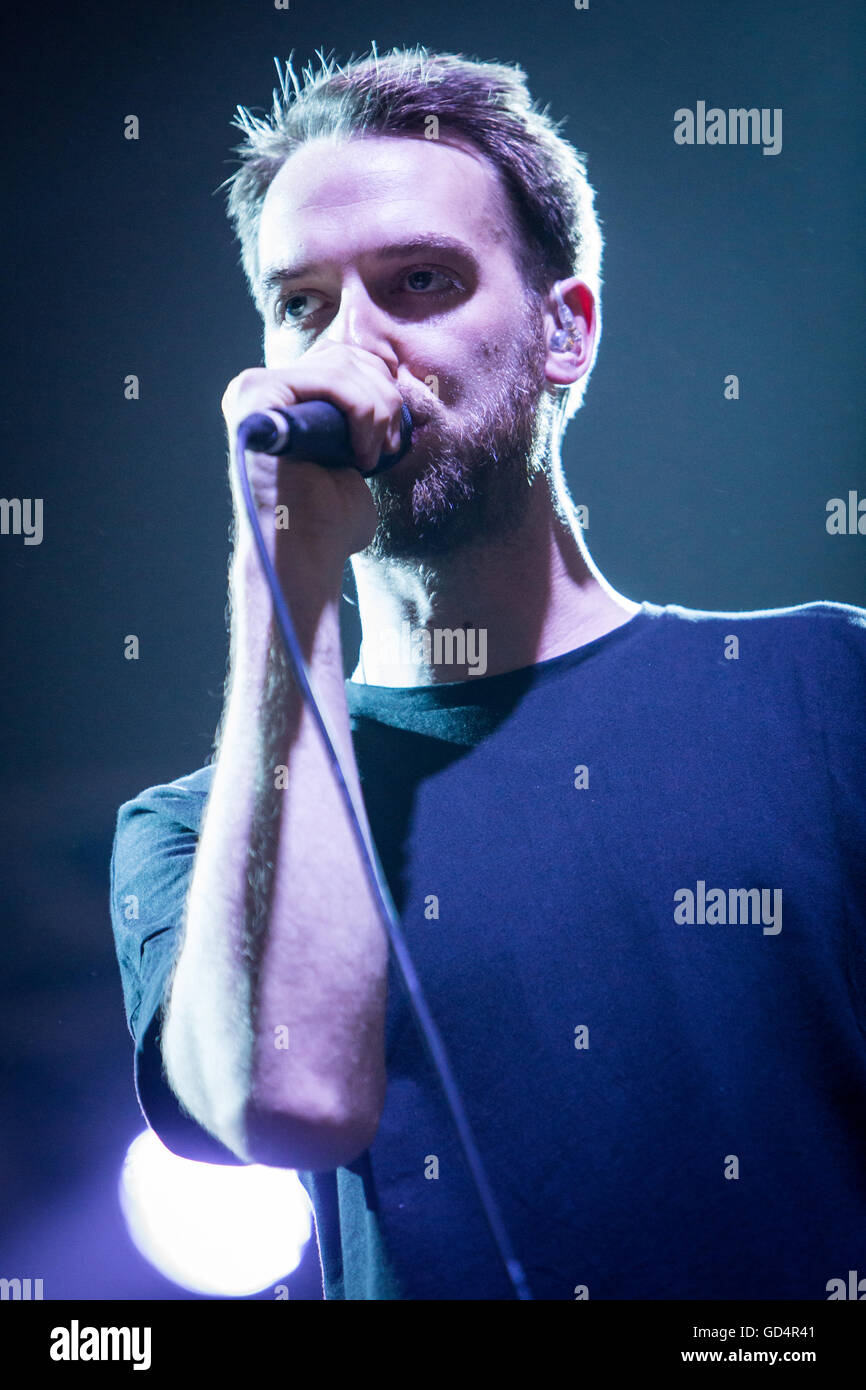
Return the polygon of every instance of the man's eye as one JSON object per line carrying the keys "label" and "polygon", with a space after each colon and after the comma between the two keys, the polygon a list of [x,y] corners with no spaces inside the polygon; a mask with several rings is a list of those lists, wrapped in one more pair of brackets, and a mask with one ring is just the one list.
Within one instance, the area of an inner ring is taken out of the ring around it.
{"label": "man's eye", "polygon": [[[451,289],[460,288],[457,281],[451,276],[439,270],[419,268],[405,273],[404,279],[409,283],[412,292],[422,292],[433,290],[433,293],[446,293]],[[440,282],[445,281],[445,288],[431,286],[430,281],[431,277],[437,277]]]}
{"label": "man's eye", "polygon": [[[418,268],[402,273],[401,282],[408,287],[408,292],[417,297],[423,295],[433,298],[442,298],[464,287],[454,276],[437,269]],[[281,327],[295,327],[303,325],[306,320],[313,317],[324,301],[321,296],[304,292],[291,295],[279,301],[276,307],[277,321]]]}
{"label": "man's eye", "polygon": [[277,305],[279,323],[288,326],[301,323],[315,312],[315,308],[309,308],[310,301],[320,300],[320,296],[303,293],[298,293],[283,300]]}

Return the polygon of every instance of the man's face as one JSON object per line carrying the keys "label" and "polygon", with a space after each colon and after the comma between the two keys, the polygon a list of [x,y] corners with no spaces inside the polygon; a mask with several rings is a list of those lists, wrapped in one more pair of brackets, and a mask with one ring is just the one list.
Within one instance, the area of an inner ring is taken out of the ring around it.
{"label": "man's face", "polygon": [[437,140],[377,136],[338,142],[323,138],[307,143],[288,159],[268,189],[258,234],[262,284],[275,268],[297,270],[259,293],[265,325],[265,364],[270,367],[288,366],[322,337],[368,349],[396,367],[396,381],[416,423],[411,452],[393,469],[367,481],[379,510],[379,527],[367,555],[421,562],[483,534],[505,533],[521,521],[533,475],[539,470],[550,415],[537,409],[545,383],[545,334],[541,307],[530,299],[514,256],[512,224],[496,170],[473,148]]}

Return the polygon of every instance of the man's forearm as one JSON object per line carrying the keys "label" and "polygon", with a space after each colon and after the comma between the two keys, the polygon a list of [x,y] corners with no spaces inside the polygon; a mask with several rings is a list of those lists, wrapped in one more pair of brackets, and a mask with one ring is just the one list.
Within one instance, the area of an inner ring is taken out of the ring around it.
{"label": "man's forearm", "polygon": [[[318,732],[277,647],[270,599],[253,555],[236,556],[232,574],[233,614],[231,682],[214,776],[187,901],[185,934],[172,985],[163,1048],[170,1083],[194,1117],[244,1159],[301,1168],[331,1168],[350,1161],[372,1142],[384,1099],[384,1017],[387,980],[387,938],[376,911],[346,811]],[[360,796],[345,699],[339,629],[339,577],[311,588],[308,574],[303,585],[287,586],[294,620],[350,786]]]}

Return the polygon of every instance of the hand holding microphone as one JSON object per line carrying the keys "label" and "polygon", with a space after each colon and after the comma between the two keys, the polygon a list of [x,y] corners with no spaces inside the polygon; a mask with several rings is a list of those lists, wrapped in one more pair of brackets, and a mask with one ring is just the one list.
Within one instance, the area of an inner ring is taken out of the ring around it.
{"label": "hand holding microphone", "polygon": [[[278,457],[311,461],[326,467],[357,467],[351,443],[347,419],[338,408],[325,400],[303,402],[286,409],[272,409],[250,415],[240,423],[249,449]],[[382,473],[399,462],[411,446],[413,421],[405,402],[402,409],[401,444],[396,453],[382,453],[376,466],[367,475]]]}
{"label": "hand holding microphone", "polygon": [[[306,552],[311,570],[324,563],[332,574],[372,540],[379,516],[363,477],[391,466],[410,448],[411,421],[393,373],[383,359],[363,348],[322,340],[287,367],[247,369],[230,383],[221,402],[232,450],[239,426],[258,416],[246,453],[250,481],[262,529],[275,560],[300,566]],[[232,484],[239,544],[251,539],[237,492],[232,468]],[[289,507],[289,528],[274,535],[276,507]]]}

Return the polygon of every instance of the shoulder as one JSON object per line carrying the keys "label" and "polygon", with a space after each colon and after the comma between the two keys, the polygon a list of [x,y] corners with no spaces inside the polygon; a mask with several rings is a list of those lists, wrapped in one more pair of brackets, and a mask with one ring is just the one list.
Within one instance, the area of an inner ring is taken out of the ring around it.
{"label": "shoulder", "polygon": [[111,855],[110,874],[113,899],[122,884],[133,879],[139,882],[153,883],[177,879],[185,870],[184,860],[189,859],[195,851],[213,778],[214,767],[209,765],[169,783],[150,786],[119,806],[117,815]]}
{"label": "shoulder", "polygon": [[736,708],[773,709],[778,725],[791,729],[798,719],[804,719],[830,741],[854,741],[862,748],[866,718],[866,608],[830,601],[817,601],[785,608],[741,611],[706,611],[673,605],[649,607],[657,638],[646,654],[650,664],[663,670],[666,681],[678,690],[697,692],[717,705],[723,692],[727,709],[736,696],[741,703]]}
{"label": "shoulder", "polygon": [[703,610],[676,604],[659,605],[648,603],[642,605],[655,617],[698,628],[720,624],[742,623],[758,629],[791,633],[796,629],[851,631],[858,634],[861,641],[866,635],[866,608],[827,600],[820,600],[793,606],[752,610]]}
{"label": "shoulder", "polygon": [[866,609],[852,605],[830,601],[815,601],[790,607],[741,611],[703,610],[672,604],[662,606],[651,604],[644,605],[651,617],[657,620],[659,633],[681,641],[715,639],[729,634],[760,645],[764,650],[790,653],[795,656],[821,650],[830,655],[835,651],[861,661],[866,658]]}
{"label": "shoulder", "polygon": [[205,807],[211,788],[214,771],[213,765],[207,765],[191,773],[180,777],[169,783],[154,785],[146,788],[120,806],[117,815],[117,835],[129,833],[136,827],[153,834],[158,824],[198,833],[201,828]]}

